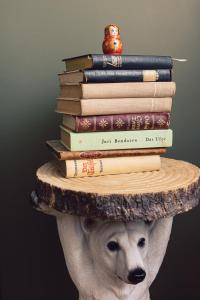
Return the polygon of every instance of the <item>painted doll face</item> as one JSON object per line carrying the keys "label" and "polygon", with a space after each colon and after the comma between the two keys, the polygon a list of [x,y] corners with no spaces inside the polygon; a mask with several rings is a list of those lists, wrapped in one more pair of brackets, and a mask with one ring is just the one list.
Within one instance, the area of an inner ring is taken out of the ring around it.
{"label": "painted doll face", "polygon": [[109,25],[106,29],[106,33],[105,31],[106,35],[108,35],[114,37],[119,35],[119,28],[117,26],[113,25]]}
{"label": "painted doll face", "polygon": [[104,40],[102,45],[103,51],[104,54],[117,55],[123,54],[122,53],[123,49],[122,48],[122,43],[120,37],[119,31],[119,27],[113,24],[112,24],[105,26],[104,34],[105,32]]}

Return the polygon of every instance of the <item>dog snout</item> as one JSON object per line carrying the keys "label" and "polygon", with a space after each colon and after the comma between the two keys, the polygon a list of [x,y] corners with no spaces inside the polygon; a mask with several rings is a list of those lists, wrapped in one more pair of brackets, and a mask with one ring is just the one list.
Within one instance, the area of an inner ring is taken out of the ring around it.
{"label": "dog snout", "polygon": [[146,272],[141,268],[136,268],[138,269],[131,270],[128,275],[128,281],[132,284],[137,284],[141,282],[145,279],[146,275]]}

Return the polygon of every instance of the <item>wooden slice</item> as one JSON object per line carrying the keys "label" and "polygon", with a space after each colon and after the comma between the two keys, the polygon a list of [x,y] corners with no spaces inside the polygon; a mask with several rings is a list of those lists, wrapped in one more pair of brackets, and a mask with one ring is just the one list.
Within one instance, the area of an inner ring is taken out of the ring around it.
{"label": "wooden slice", "polygon": [[37,170],[37,180],[34,201],[37,199],[38,203],[42,202],[51,207],[61,212],[85,216],[107,218],[114,220],[121,220],[126,221],[139,219],[152,220],[164,217],[171,216],[188,211],[198,204],[200,196],[200,169],[197,167],[187,162],[171,159],[161,158],[161,171],[134,173],[115,175],[111,175],[95,177],[73,178],[68,179],[63,178],[57,167],[56,162],[48,162]]}

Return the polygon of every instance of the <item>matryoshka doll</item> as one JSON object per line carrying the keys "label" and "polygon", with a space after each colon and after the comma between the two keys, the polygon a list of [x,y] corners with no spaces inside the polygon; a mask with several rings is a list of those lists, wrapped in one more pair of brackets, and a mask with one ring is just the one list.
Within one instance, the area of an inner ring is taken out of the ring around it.
{"label": "matryoshka doll", "polygon": [[104,35],[105,33],[104,40],[102,45],[103,53],[106,54],[118,55],[122,54],[123,49],[122,47],[122,43],[120,37],[119,27],[113,24],[112,24],[105,26]]}

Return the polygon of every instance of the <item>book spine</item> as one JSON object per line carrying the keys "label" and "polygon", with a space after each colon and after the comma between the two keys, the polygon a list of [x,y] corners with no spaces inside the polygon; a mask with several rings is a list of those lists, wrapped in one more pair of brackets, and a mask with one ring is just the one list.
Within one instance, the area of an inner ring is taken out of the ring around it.
{"label": "book spine", "polygon": [[[82,90],[82,98],[88,99],[103,98],[132,98],[136,97],[138,98],[161,97],[170,97],[174,96],[176,90],[176,86],[175,82],[125,82],[123,83],[104,83],[94,84],[96,83],[90,84],[81,84]],[[68,95],[68,91],[71,87],[65,87],[66,91],[63,95],[64,97]]]}
{"label": "book spine", "polygon": [[71,160],[65,161],[66,166],[65,167],[65,174],[64,174],[66,178],[73,177],[80,177],[97,176],[115,174],[119,174],[136,172],[151,171],[160,170],[160,156],[139,156],[137,157],[131,157],[111,158],[97,159],[75,160]]}
{"label": "book spine", "polygon": [[49,140],[51,141],[46,141],[46,144],[48,148],[52,153],[58,160],[62,160],[83,159],[93,159],[111,157],[120,157],[148,155],[161,155],[165,153],[166,153],[166,148],[161,148],[139,149],[118,150],[90,151],[83,151],[81,152],[77,151],[73,151],[73,152],[66,149],[60,141],[61,140]]}
{"label": "book spine", "polygon": [[172,129],[152,130],[128,131],[122,131],[114,132],[116,131],[106,132],[79,133],[74,133],[65,129],[62,125],[61,127],[61,141],[63,141],[62,134],[70,135],[70,146],[63,144],[72,151],[78,151],[101,150],[129,149],[144,148],[157,148],[168,147],[172,146]]}
{"label": "book spine", "polygon": [[74,115],[81,116],[108,115],[123,114],[134,113],[157,112],[171,112],[172,102],[172,98],[168,97],[163,98],[121,98],[99,99],[89,99],[71,100],[67,98],[57,98],[55,111],[58,113]]}
{"label": "book spine", "polygon": [[168,129],[170,124],[170,113],[140,113],[138,114],[125,114],[115,115],[93,116],[82,117],[78,116],[74,117],[75,121],[75,132],[90,132],[94,131],[98,132],[105,131],[120,131],[135,130],[164,129]]}
{"label": "book spine", "polygon": [[167,69],[159,70],[87,70],[83,71],[84,75],[84,81],[82,82],[89,83],[101,83],[124,82],[154,82],[158,81],[162,82],[171,81],[171,70]]}
{"label": "book spine", "polygon": [[171,57],[169,56],[156,56],[134,55],[92,55],[93,65],[93,69],[118,69],[116,68],[123,69],[138,69],[145,70],[154,69],[152,70],[159,69],[172,69],[173,65],[173,61]]}
{"label": "book spine", "polygon": [[94,100],[89,99],[81,100],[81,116],[104,115],[125,114],[130,113],[153,112],[171,112],[172,102],[172,98],[165,97],[167,98],[130,98],[96,99],[92,99]]}

